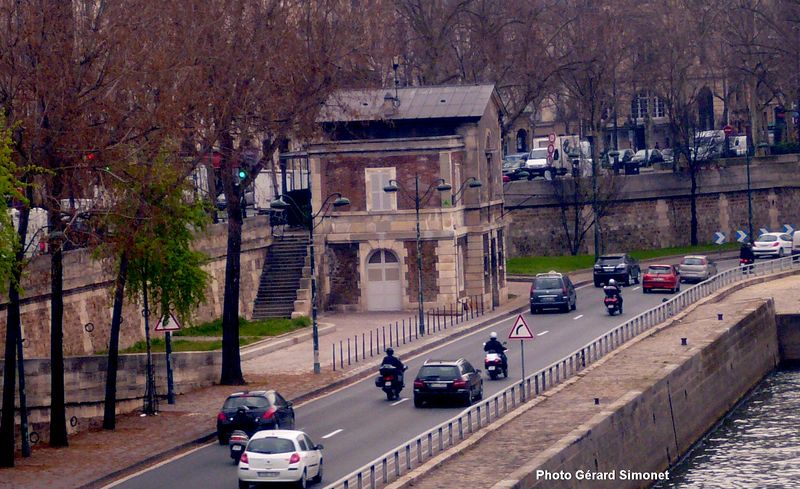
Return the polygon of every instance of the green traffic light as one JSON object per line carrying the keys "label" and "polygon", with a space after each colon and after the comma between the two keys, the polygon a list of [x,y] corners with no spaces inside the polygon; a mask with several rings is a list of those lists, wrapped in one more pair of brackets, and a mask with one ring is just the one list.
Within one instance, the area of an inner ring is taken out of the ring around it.
{"label": "green traffic light", "polygon": [[239,170],[238,175],[240,179],[245,179],[247,176],[247,172],[244,170]]}

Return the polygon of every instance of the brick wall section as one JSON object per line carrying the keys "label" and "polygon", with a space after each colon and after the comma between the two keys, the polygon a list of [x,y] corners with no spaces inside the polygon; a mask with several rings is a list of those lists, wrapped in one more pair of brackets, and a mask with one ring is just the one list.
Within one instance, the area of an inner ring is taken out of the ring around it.
{"label": "brick wall section", "polygon": [[353,305],[358,304],[361,293],[359,286],[360,280],[359,267],[359,243],[349,243],[345,244],[329,244],[326,252],[327,272],[330,283],[330,291],[328,295],[328,306],[343,305]]}
{"label": "brick wall section", "polygon": [[[85,249],[65,252],[64,263],[64,352],[66,356],[79,356],[107,350],[113,300],[113,263],[94,261]],[[49,357],[49,338],[50,304],[49,300],[50,256],[36,256],[27,269],[23,284],[22,324],[27,358]],[[247,218],[243,229],[240,284],[240,315],[250,318],[267,247],[270,241],[268,220],[263,216]],[[207,254],[209,260],[204,268],[211,275],[205,302],[195,311],[194,322],[203,322],[221,317],[224,291],[225,257],[227,246],[227,224],[210,225],[195,243],[196,248]],[[123,310],[123,323],[120,334],[120,348],[126,348],[144,339],[144,326],[140,306],[126,297]],[[5,297],[0,307],[0,337],[5,337],[6,317]],[[91,321],[94,327],[89,333],[84,326]]]}
{"label": "brick wall section", "polygon": [[[420,192],[424,192],[432,181],[439,177],[439,151],[435,152],[410,155],[342,156],[331,157],[322,159],[321,166],[322,174],[321,183],[322,195],[326,196],[333,192],[340,192],[351,200],[351,205],[344,211],[366,211],[366,195],[365,168],[396,168],[396,178],[402,188],[407,194],[414,195],[414,176],[418,173],[420,180]],[[421,208],[441,208],[441,199],[438,192],[434,190],[430,198],[421,204]],[[404,197],[403,192],[398,192],[397,203],[399,209],[415,209],[413,198]]]}
{"label": "brick wall section", "polygon": [[[439,293],[439,287],[437,279],[438,275],[436,267],[437,259],[436,255],[437,249],[437,241],[422,241],[421,244],[422,255],[423,289],[424,300],[430,302],[435,301]],[[418,303],[418,282],[416,241],[404,241],[404,245],[406,250],[405,267],[406,271],[405,275],[408,286],[406,290],[408,302]]]}

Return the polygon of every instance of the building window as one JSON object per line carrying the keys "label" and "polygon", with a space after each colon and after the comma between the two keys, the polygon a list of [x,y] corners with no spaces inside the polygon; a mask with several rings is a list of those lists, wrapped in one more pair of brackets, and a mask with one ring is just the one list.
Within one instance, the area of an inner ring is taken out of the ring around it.
{"label": "building window", "polygon": [[643,119],[648,117],[648,114],[650,117],[659,118],[666,117],[665,103],[662,98],[650,92],[643,92],[634,97],[631,103],[631,119]]}
{"label": "building window", "polygon": [[365,180],[367,188],[367,211],[388,211],[397,209],[396,193],[385,192],[384,187],[388,185],[390,181],[396,178],[396,171],[394,167],[389,168],[365,168]]}
{"label": "building window", "polygon": [[631,105],[631,119],[643,119],[647,117],[648,113],[648,98],[647,94],[639,94],[632,100]]}

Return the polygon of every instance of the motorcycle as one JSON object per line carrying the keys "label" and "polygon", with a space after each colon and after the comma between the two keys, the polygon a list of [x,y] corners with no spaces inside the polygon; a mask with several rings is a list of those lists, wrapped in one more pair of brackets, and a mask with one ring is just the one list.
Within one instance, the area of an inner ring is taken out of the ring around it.
{"label": "motorcycle", "polygon": [[246,447],[249,440],[247,433],[241,430],[234,430],[231,434],[229,440],[229,446],[230,456],[238,465],[240,458]]}
{"label": "motorcycle", "polygon": [[504,365],[503,356],[494,352],[486,352],[484,362],[485,368],[492,380],[496,380],[502,372],[504,378],[508,378],[508,367],[506,363]]}
{"label": "motorcycle", "polygon": [[754,260],[745,258],[740,258],[740,267],[742,270],[742,274],[744,275],[749,274],[753,272],[753,266]]}
{"label": "motorcycle", "polygon": [[617,295],[616,291],[612,289],[606,288],[605,290],[606,296],[604,299],[604,304],[608,312],[612,316],[617,313],[621,313],[621,306],[620,299]]}
{"label": "motorcycle", "polygon": [[[398,372],[397,368],[391,365],[382,365],[379,371],[380,375],[376,378],[375,385],[383,390],[386,394],[388,400],[399,399],[399,395],[404,386],[404,384],[400,376],[402,372]],[[404,366],[403,371],[407,370],[407,366]]]}

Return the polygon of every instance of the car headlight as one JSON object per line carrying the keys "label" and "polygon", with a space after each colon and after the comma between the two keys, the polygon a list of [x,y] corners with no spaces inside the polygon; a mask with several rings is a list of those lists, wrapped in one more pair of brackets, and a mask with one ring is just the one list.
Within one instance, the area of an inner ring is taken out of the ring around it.
{"label": "car headlight", "polygon": [[616,266],[616,269],[620,270],[625,269],[625,264],[620,264]]}
{"label": "car headlight", "polygon": [[600,270],[602,269],[601,265],[597,264],[595,264],[594,267],[595,270]]}

